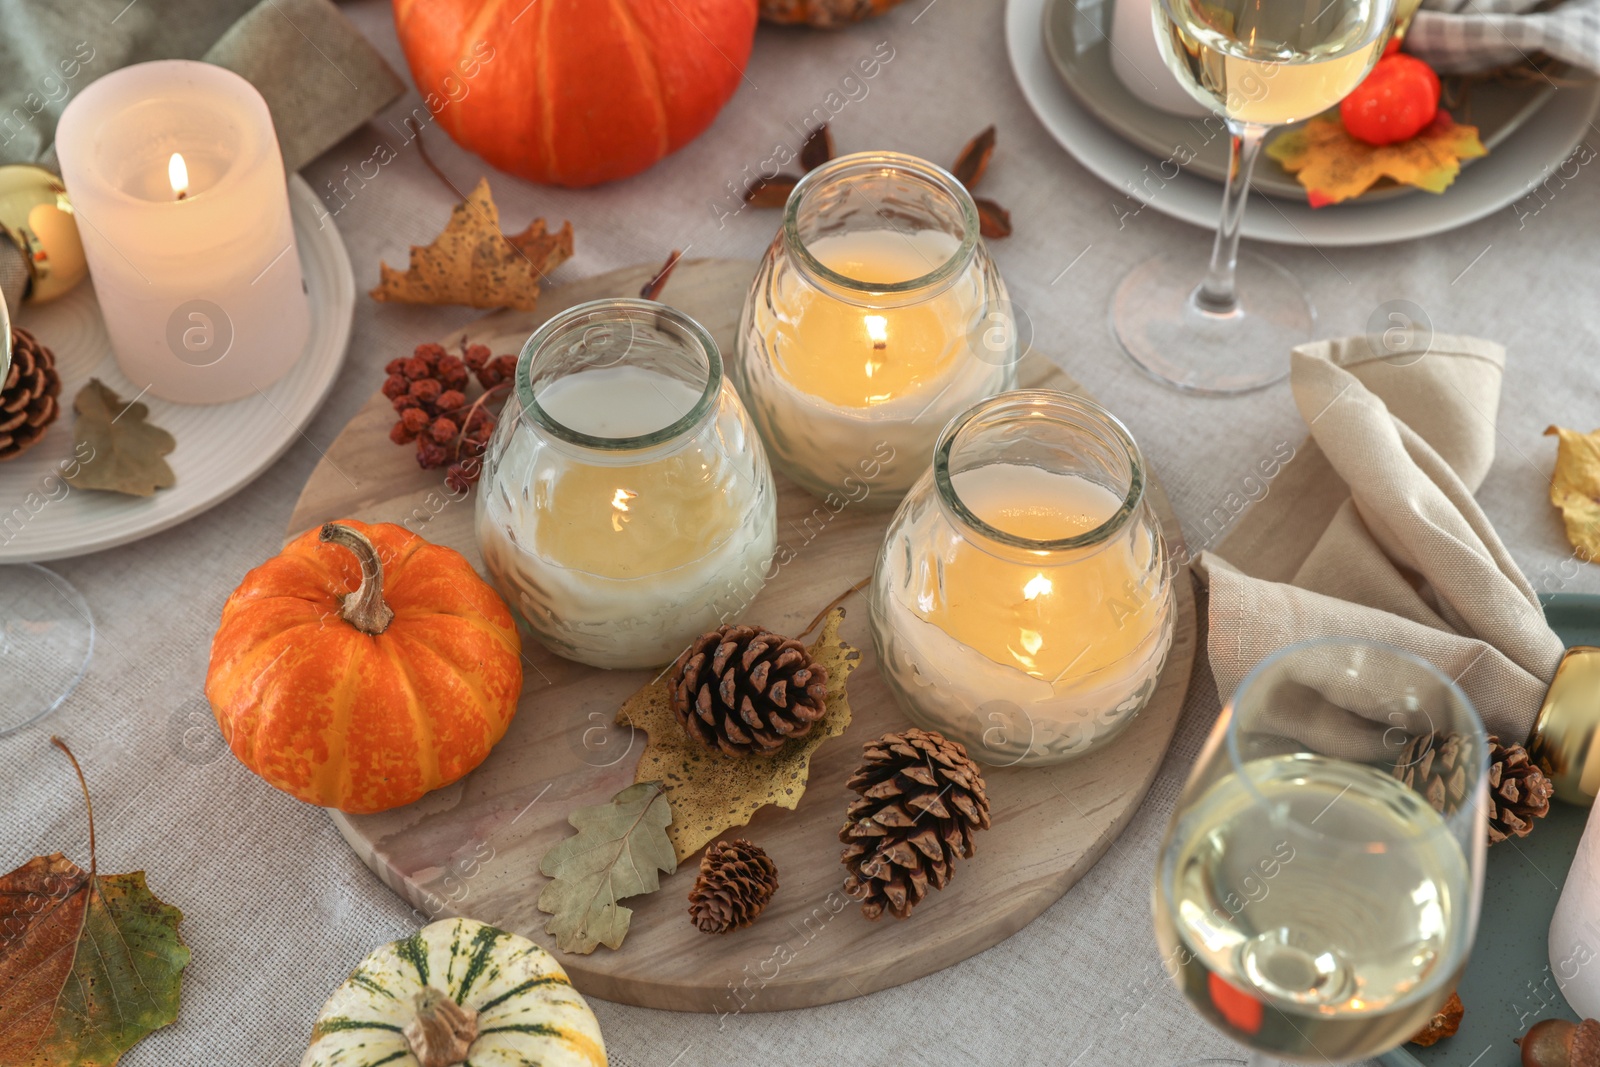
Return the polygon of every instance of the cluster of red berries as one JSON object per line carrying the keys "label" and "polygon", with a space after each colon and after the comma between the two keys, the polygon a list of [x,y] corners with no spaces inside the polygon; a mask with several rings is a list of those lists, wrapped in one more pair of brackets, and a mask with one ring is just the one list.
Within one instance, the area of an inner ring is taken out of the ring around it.
{"label": "cluster of red berries", "polygon": [[[489,347],[480,344],[464,345],[461,356],[451,354],[437,343],[418,345],[410,358],[397,358],[387,363],[383,391],[401,417],[390,430],[391,441],[403,445],[415,442],[418,462],[425,470],[448,466],[446,482],[453,491],[463,491],[478,480],[481,472],[481,459],[496,424],[496,415],[485,406],[499,388],[509,382],[515,372],[516,357],[509,355],[493,356]],[[474,377],[484,392],[470,404],[465,393]]]}

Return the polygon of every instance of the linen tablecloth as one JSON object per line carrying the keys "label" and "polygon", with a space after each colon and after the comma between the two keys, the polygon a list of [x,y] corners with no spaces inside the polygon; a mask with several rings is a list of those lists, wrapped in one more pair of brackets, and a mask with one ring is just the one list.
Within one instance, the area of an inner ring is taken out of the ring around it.
{"label": "linen tablecloth", "polygon": [[[47,737],[55,731],[72,742],[94,789],[101,871],[146,870],[155,892],[185,911],[184,935],[193,950],[179,1021],[133,1049],[125,1067],[293,1067],[324,997],[370,949],[415,927],[416,919],[353,855],[325,815],[267,788],[222,750],[199,691],[221,604],[246,570],[278,550],[293,502],[323,450],[381,381],[384,362],[477,317],[471,309],[382,306],[359,297],[348,366],[303,439],[246,491],[204,516],[136,545],[51,565],[78,585],[95,611],[101,635],[88,676],[68,702],[41,725],[0,741],[0,861],[8,867],[51,850],[86,860],[87,839],[77,786]],[[1155,251],[1189,244],[1202,256],[1207,234],[1131,203],[1077,165],[1033,119],[1011,77],[1003,45],[1001,0],[909,0],[884,18],[833,34],[762,27],[740,92],[704,137],[642,176],[588,191],[545,190],[493,172],[435,132],[425,135],[439,163],[463,189],[488,172],[508,228],[537,215],[574,222],[578,252],[554,277],[569,280],[685,250],[689,256],[758,257],[779,225],[777,212],[735,209],[724,183],[759,165],[813,108],[844,102],[833,121],[840,151],[893,147],[947,163],[985,124],[997,123],[999,146],[982,191],[1010,209],[1017,233],[990,247],[1040,346],[1128,423],[1171,496],[1193,553],[1213,544],[1238,513],[1272,490],[1272,475],[1299,447],[1304,426],[1284,386],[1230,401],[1179,396],[1144,377],[1119,352],[1105,322],[1112,289],[1125,270]],[[967,962],[906,986],[819,1009],[775,1014],[679,1015],[593,1001],[614,1061],[620,1067],[1029,1064],[1161,1067],[1201,1056],[1234,1055],[1229,1042],[1197,1018],[1162,976],[1148,911],[1155,852],[1178,790],[1217,707],[1202,655],[1181,726],[1143,808],[1102,860],[1072,891],[1019,934]],[[1495,459],[1478,498],[1537,590],[1600,592],[1600,568],[1574,561],[1546,495],[1555,443],[1539,435],[1552,421],[1586,430],[1600,423],[1600,326],[1599,177],[1581,168],[1555,193],[1440,237],[1371,249],[1270,248],[1312,292],[1326,337],[1363,331],[1386,300],[1413,300],[1439,331],[1493,338],[1509,348]],[[419,102],[414,90],[305,171],[346,240],[361,289],[441,228],[454,198],[405,145],[401,121]],[[403,73],[387,2],[362,0],[341,6]],[[892,54],[876,78],[862,81],[852,68],[885,41]],[[1463,1067],[1481,1050],[1458,1050]]]}

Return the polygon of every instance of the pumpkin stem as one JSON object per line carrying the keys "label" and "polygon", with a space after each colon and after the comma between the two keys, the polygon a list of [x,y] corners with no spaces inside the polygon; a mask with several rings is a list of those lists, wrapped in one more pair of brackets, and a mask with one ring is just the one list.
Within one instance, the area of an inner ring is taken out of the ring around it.
{"label": "pumpkin stem", "polygon": [[337,523],[327,523],[320,530],[319,541],[339,544],[355,554],[361,566],[362,576],[361,584],[355,591],[344,596],[342,603],[341,617],[362,632],[371,635],[381,635],[393,620],[394,612],[383,599],[383,575],[382,564],[374,545],[364,534],[348,526]]}
{"label": "pumpkin stem", "polygon": [[478,1013],[475,1009],[457,1004],[449,995],[429,986],[415,997],[417,1016],[403,1027],[402,1032],[421,1067],[452,1067],[465,1060],[478,1033]]}

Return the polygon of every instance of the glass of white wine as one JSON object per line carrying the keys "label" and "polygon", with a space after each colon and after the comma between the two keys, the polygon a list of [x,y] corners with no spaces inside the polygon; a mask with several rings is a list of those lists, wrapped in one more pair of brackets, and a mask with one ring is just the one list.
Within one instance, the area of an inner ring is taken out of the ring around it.
{"label": "glass of white wine", "polygon": [[1259,664],[1225,707],[1184,788],[1160,853],[1154,895],[1155,928],[1167,966],[1186,998],[1215,1027],[1251,1049],[1250,1067],[1282,1060],[1340,1064],[1366,1059],[1398,1046],[1419,1030],[1449,997],[1469,954],[1478,921],[1485,847],[1486,739],[1478,715],[1460,688],[1430,665],[1393,647],[1357,641],[1325,640],[1288,647]]}
{"label": "glass of white wine", "polygon": [[1137,265],[1120,284],[1113,298],[1112,325],[1123,348],[1148,373],[1184,391],[1231,395],[1264,387],[1288,375],[1290,347],[1312,339],[1316,311],[1296,278],[1271,260],[1239,249],[1239,237],[1252,171],[1269,129],[1307,119],[1338,103],[1372,70],[1391,31],[1396,0],[1153,0],[1157,39],[1165,61],[1191,96],[1222,114],[1230,135],[1230,172],[1210,261],[1198,285],[1199,263],[1182,254],[1165,253]]}

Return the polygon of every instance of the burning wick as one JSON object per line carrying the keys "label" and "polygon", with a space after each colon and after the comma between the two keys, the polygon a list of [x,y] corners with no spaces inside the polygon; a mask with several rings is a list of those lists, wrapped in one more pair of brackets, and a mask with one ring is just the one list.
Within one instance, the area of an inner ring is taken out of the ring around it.
{"label": "burning wick", "polygon": [[866,315],[863,319],[867,332],[873,343],[874,350],[884,350],[887,346],[887,340],[886,317],[879,315]]}
{"label": "burning wick", "polygon": [[173,153],[169,159],[168,170],[169,182],[177,200],[186,199],[189,181],[186,164],[180,153]]}

